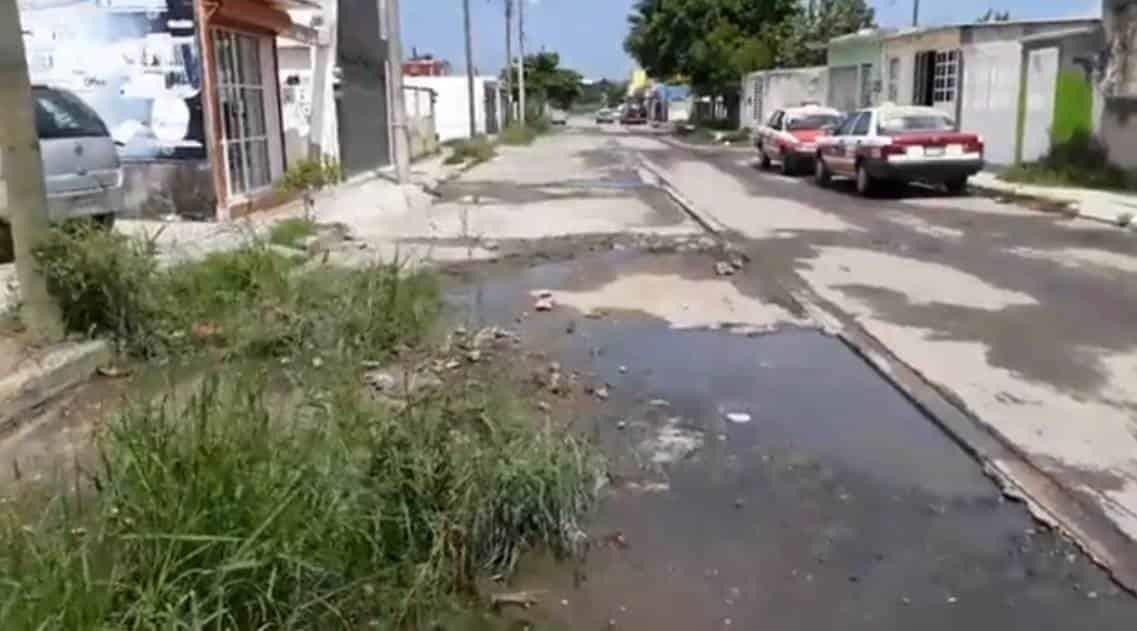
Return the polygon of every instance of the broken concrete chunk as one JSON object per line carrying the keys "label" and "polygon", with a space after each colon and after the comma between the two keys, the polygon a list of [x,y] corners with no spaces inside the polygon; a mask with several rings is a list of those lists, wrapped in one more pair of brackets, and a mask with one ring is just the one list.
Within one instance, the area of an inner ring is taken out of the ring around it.
{"label": "broken concrete chunk", "polygon": [[551,297],[538,298],[534,305],[534,309],[538,312],[547,312],[552,310],[555,304]]}
{"label": "broken concrete chunk", "polygon": [[716,275],[723,276],[729,276],[734,275],[735,269],[728,261],[717,261],[714,267]]}

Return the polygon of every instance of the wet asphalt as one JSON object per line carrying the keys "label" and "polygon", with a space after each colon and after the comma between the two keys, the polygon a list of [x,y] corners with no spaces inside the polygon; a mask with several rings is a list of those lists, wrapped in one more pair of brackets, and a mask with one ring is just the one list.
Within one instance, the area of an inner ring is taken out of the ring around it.
{"label": "wet asphalt", "polygon": [[696,277],[714,261],[705,255],[623,252],[537,265],[516,274],[483,277],[450,296],[469,326],[501,325],[519,330],[527,348],[610,387],[610,399],[577,406],[577,429],[593,439],[609,459],[609,484],[591,524],[592,547],[584,565],[576,568],[533,555],[509,588],[539,592],[539,606],[506,614],[535,628],[671,630],[720,629],[1133,629],[1137,623],[1137,602],[1062,536],[1034,522],[1023,505],[1006,499],[978,464],[884,379],[840,341],[811,329],[785,328],[759,335],[707,329],[678,331],[652,316],[626,311],[593,320],[564,306],[543,314],[532,313],[531,291],[543,288],[579,291],[606,282],[633,261],[638,268],[689,266]]}

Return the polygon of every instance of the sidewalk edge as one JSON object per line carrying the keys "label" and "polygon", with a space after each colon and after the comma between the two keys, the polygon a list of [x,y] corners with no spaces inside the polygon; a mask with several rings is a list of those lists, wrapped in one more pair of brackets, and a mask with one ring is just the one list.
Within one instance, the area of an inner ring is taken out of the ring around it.
{"label": "sidewalk edge", "polygon": [[112,349],[103,339],[83,342],[69,342],[50,348],[18,366],[16,370],[0,378],[0,435],[10,433],[28,413],[68,389],[89,379],[99,367],[112,360]]}

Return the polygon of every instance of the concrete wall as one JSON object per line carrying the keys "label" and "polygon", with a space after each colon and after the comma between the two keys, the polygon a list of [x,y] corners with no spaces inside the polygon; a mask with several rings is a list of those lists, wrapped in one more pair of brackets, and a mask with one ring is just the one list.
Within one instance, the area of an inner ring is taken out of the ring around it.
{"label": "concrete wall", "polygon": [[[436,93],[435,110],[435,127],[441,141],[469,137],[469,106],[467,81],[465,76],[426,77],[409,77],[404,77],[404,85],[433,89]],[[484,76],[475,78],[475,121],[477,133],[482,134],[486,133],[486,106],[487,94],[497,105],[496,110],[499,127],[503,110],[500,93],[495,89],[497,78]]]}
{"label": "concrete wall", "polygon": [[1101,99],[1101,111],[1098,129],[1100,137],[1108,149],[1111,160],[1122,167],[1137,168],[1137,4],[1129,0],[1103,0],[1102,14],[1106,40],[1105,44],[1106,62],[1099,88]]}
{"label": "concrete wall", "polygon": [[341,73],[337,102],[337,112],[340,159],[345,175],[351,176],[390,164],[390,152],[387,83],[388,67],[386,40],[378,35],[382,34],[378,5],[374,0],[339,0],[336,61]]}
{"label": "concrete wall", "polygon": [[879,34],[837,39],[829,44],[827,55],[827,64],[829,69],[827,93],[830,106],[844,110],[851,110],[881,102],[882,68],[882,41]]}
{"label": "concrete wall", "polygon": [[199,219],[213,219],[217,201],[209,162],[205,160],[126,161],[123,166],[125,184],[124,189],[124,216],[154,218],[172,214]]}
{"label": "concrete wall", "polygon": [[821,104],[827,103],[828,87],[828,69],[824,67],[814,67],[784,70],[771,70],[752,73],[743,79],[743,99],[740,115],[741,125],[752,129],[763,124],[776,109],[799,105],[805,101],[814,101]]}

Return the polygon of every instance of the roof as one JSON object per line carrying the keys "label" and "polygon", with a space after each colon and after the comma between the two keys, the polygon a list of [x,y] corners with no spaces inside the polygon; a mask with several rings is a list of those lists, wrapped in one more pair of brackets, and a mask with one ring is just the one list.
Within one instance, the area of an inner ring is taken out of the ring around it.
{"label": "roof", "polygon": [[912,36],[917,36],[942,31],[968,28],[977,29],[1016,26],[1075,24],[1090,22],[1100,22],[1100,18],[1090,17],[1054,18],[1019,20],[955,23],[931,26],[909,27],[894,29],[891,33],[882,35],[882,39],[895,39]]}
{"label": "roof", "polygon": [[1025,43],[1052,40],[1085,35],[1091,35],[1096,33],[1100,30],[1098,26],[1085,26],[1083,27],[1064,29],[1057,31],[1044,32],[1022,37],[1018,40]]}
{"label": "roof", "polygon": [[894,33],[897,29],[891,28],[866,28],[853,33],[845,34],[829,40],[830,45],[835,43],[840,44],[860,40],[865,40],[882,39]]}
{"label": "roof", "polygon": [[830,114],[839,116],[844,114],[840,111],[831,107],[814,104],[808,104],[804,105],[784,108],[785,113],[792,116],[803,116],[819,114]]}

